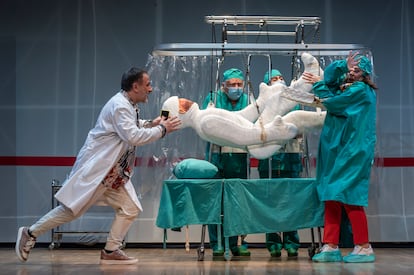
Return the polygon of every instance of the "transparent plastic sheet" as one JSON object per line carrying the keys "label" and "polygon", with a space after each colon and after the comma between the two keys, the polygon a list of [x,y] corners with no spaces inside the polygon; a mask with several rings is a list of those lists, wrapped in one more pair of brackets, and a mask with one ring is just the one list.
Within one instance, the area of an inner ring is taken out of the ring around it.
{"label": "transparent plastic sheet", "polygon": [[[209,92],[214,89],[218,64],[217,56],[155,56],[149,55],[146,67],[150,74],[154,89],[149,104],[144,104],[141,108],[140,117],[145,118],[152,118],[159,114],[162,104],[169,96],[176,96],[186,98],[196,102],[200,105]],[[185,158],[205,158],[205,143],[190,127],[169,135],[159,142],[138,148],[138,159],[142,161],[136,170],[134,181],[138,193],[141,197],[148,196],[157,201],[162,181],[173,177],[172,170],[177,162]],[[316,161],[320,130],[306,132],[306,141],[303,145],[304,154],[308,157],[309,163],[304,169],[303,177],[315,177]],[[327,55],[322,52],[318,54],[312,53],[318,60],[322,69],[336,60],[346,59],[347,55]],[[298,78],[303,70],[303,66],[298,55],[293,63],[295,73]],[[373,165],[372,178],[378,180],[379,176],[378,165]],[[365,55],[373,61],[372,53],[368,50],[359,52]],[[304,106],[303,109],[310,110],[316,109]],[[377,145],[376,156],[380,156],[378,149]],[[242,55],[239,59],[244,59],[247,55]],[[382,161],[376,158],[376,164]],[[258,91],[258,86],[252,88]]]}
{"label": "transparent plastic sheet", "polygon": [[[203,56],[199,57],[159,56],[153,56],[149,55],[146,68],[151,78],[153,88],[153,92],[149,97],[149,102],[140,106],[140,117],[146,119],[152,119],[159,115],[164,101],[171,96],[177,96],[181,98],[185,98],[197,103],[201,106],[202,102],[212,88],[211,67],[216,65],[214,58]],[[143,146],[138,148],[137,153],[139,164],[136,169],[133,181],[140,198],[145,202],[147,200],[158,202],[162,185],[162,181],[173,177],[172,171],[177,162],[186,158],[195,158],[204,159],[204,154],[206,142],[199,138],[195,131],[190,128],[186,128],[168,135],[163,139],[157,142]],[[153,206],[158,206],[157,202]]]}
{"label": "transparent plastic sheet", "polygon": [[[154,89],[152,96],[151,94],[149,104],[142,106],[140,115],[144,118],[157,116],[163,103],[169,96],[177,96],[189,99],[200,104],[203,100],[210,90],[214,90],[215,77],[217,66],[217,61],[215,57],[209,56],[153,56],[149,55],[146,67],[151,76]],[[181,159],[189,157],[204,158],[205,142],[198,137],[193,129],[184,129],[166,137],[160,144],[156,143],[139,148],[138,153],[139,158],[147,163],[141,163],[140,167],[156,167],[157,172],[137,168],[138,172],[135,177],[138,185],[143,185],[140,182],[148,181],[155,174],[163,179],[167,179],[171,177],[173,168],[176,162]],[[306,133],[309,158],[310,162],[309,171],[307,174],[310,178],[315,176],[316,159],[319,136],[319,130]],[[313,54],[318,60],[322,69],[334,61],[346,58],[346,55],[325,55],[322,51],[319,55]],[[297,78],[304,71],[299,56],[295,58],[294,69]],[[142,194],[153,188],[149,186],[146,187],[142,186],[137,192]],[[372,59],[371,51],[367,50],[361,53]],[[304,109],[311,110],[315,108],[304,107]],[[376,156],[380,155],[377,149]],[[252,88],[258,90],[257,86]],[[373,166],[374,171],[377,166]],[[239,58],[245,58],[244,55]]]}
{"label": "transparent plastic sheet", "polygon": [[[151,77],[153,90],[148,103],[140,105],[140,119],[152,119],[159,115],[164,101],[171,96],[190,99],[200,105],[211,90],[215,90],[215,86],[218,61],[216,57],[208,56],[155,56],[149,55],[146,68]],[[157,142],[137,148],[137,158],[138,162],[132,180],[144,208],[138,219],[146,219],[155,220],[157,215],[162,185],[162,181],[174,178],[172,171],[175,165],[181,160],[187,158],[194,158],[205,159],[206,142],[199,137],[193,129],[185,128],[169,135]],[[302,145],[303,155],[307,161],[301,177],[316,177],[316,166],[320,130],[305,132],[306,140]],[[377,213],[378,203],[376,199],[380,190],[379,186],[381,177],[381,159],[377,158],[372,170],[370,199],[368,213]],[[314,55],[319,61],[322,69],[334,61],[346,58],[346,56]],[[294,69],[297,78],[302,73],[303,67],[299,57],[295,57]],[[89,234],[81,238],[83,242],[95,242],[97,237]],[[376,156],[380,156],[379,149],[379,140],[377,143]],[[304,110],[315,110],[315,108],[303,106]],[[372,59],[372,54],[368,50],[365,54]],[[253,90],[258,90],[258,87],[253,87]]]}

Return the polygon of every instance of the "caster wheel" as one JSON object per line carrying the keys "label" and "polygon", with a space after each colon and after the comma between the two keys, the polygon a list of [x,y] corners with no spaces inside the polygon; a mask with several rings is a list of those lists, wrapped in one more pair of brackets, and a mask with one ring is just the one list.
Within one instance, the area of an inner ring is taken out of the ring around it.
{"label": "caster wheel", "polygon": [[312,247],[308,247],[308,254],[310,259],[312,259],[312,257],[316,254],[317,246],[310,246]]}
{"label": "caster wheel", "polygon": [[49,245],[49,250],[54,250],[52,249],[58,248],[61,246],[59,245],[61,244],[57,243],[54,242]]}
{"label": "caster wheel", "polygon": [[203,261],[204,259],[204,248],[201,247],[197,249],[198,257],[198,261]]}

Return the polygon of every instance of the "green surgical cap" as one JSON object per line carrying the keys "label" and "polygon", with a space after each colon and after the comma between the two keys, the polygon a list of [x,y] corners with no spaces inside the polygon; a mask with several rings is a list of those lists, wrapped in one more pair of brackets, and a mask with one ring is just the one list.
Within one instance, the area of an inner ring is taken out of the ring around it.
{"label": "green surgical cap", "polygon": [[[270,79],[277,76],[282,76],[282,75],[279,70],[273,69],[272,68],[271,73]],[[267,84],[269,84],[269,71],[267,71],[264,76],[264,78],[263,82]]]}
{"label": "green surgical cap", "polygon": [[358,67],[367,74],[370,75],[372,74],[372,65],[370,61],[367,57],[363,56],[361,56],[356,59],[360,61],[359,62]]}
{"label": "green surgical cap", "polygon": [[233,68],[226,70],[223,74],[223,80],[226,81],[230,79],[235,78],[240,79],[244,81],[244,77],[242,71],[238,69],[234,68]]}

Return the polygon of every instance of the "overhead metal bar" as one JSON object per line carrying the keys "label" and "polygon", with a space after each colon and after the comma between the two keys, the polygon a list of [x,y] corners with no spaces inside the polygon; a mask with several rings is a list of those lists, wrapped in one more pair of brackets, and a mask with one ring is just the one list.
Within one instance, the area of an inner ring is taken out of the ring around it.
{"label": "overhead metal bar", "polygon": [[243,31],[227,31],[227,34],[230,35],[240,35],[238,36],[245,35],[261,35],[266,36],[270,35],[285,36],[296,36],[296,32],[290,32],[272,31],[247,31],[241,30]]}
{"label": "overhead metal bar", "polygon": [[[255,35],[271,37],[278,36],[296,36],[296,43],[305,43],[304,39],[305,37],[305,26],[313,26],[312,31],[318,32],[321,21],[319,17],[299,17],[277,16],[245,16],[230,15],[226,16],[205,16],[205,21],[211,24],[214,32],[215,32],[215,25],[221,25],[221,34],[223,43],[228,43],[228,35],[244,37]],[[275,29],[277,25],[278,29]]]}
{"label": "overhead metal bar", "polygon": [[217,16],[211,15],[213,16],[205,16],[205,22],[212,24],[227,24],[238,25],[242,24],[247,25],[256,25],[260,26],[267,25],[296,25],[300,24],[309,25],[318,25],[321,23],[321,19],[318,17],[299,17],[277,16]]}
{"label": "overhead metal bar", "polygon": [[303,52],[308,52],[317,55],[337,55],[347,55],[350,50],[357,51],[367,50],[367,48],[362,45],[356,44],[311,44],[289,43],[169,43],[167,44],[160,44],[153,50],[152,54],[159,56],[206,56],[210,55],[217,56],[243,54],[247,53],[258,54],[298,55],[296,54]]}

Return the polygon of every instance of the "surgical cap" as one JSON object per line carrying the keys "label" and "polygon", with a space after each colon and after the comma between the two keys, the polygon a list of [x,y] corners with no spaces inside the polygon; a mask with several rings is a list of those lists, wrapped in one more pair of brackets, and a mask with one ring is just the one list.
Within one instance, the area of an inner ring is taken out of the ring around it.
{"label": "surgical cap", "polygon": [[240,79],[244,81],[244,77],[242,71],[238,69],[234,68],[233,68],[226,70],[223,74],[223,80],[226,81],[230,79],[235,78]]}
{"label": "surgical cap", "polygon": [[363,56],[361,56],[356,59],[360,61],[359,62],[358,67],[367,74],[369,75],[372,74],[372,65],[370,61],[367,57]]}
{"label": "surgical cap", "polygon": [[[279,70],[273,69],[272,68],[270,78],[272,78],[278,76],[282,76],[282,75]],[[267,84],[269,83],[269,71],[267,71],[264,76],[264,78],[263,82]]]}

